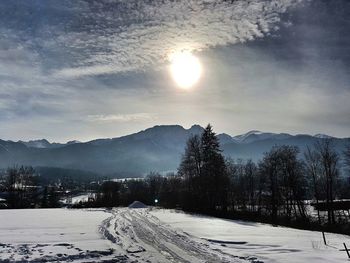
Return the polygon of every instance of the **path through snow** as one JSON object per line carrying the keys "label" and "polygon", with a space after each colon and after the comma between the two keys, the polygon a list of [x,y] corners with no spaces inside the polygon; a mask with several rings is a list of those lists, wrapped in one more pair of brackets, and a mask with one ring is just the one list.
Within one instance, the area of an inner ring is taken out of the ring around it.
{"label": "path through snow", "polygon": [[106,238],[112,242],[128,255],[131,259],[137,262],[189,262],[193,263],[198,262],[259,262],[254,258],[239,258],[225,253],[219,249],[212,249],[209,245],[208,241],[198,238],[192,236],[179,230],[176,230],[163,223],[157,218],[151,215],[148,209],[129,209],[117,209],[111,210],[112,215],[108,219],[104,220],[100,227],[100,231]]}
{"label": "path through snow", "polygon": [[350,244],[350,236],[326,233],[328,245],[323,244],[321,233],[294,229],[250,222],[227,220],[205,216],[188,214],[172,210],[144,208],[138,209],[116,208],[114,209],[45,209],[1,210],[0,215],[0,262],[89,262],[160,263],[189,262],[193,263],[212,262],[256,263],[261,262],[277,263],[284,262],[296,263],[313,262],[338,263],[347,261],[347,256],[343,248],[343,243]]}

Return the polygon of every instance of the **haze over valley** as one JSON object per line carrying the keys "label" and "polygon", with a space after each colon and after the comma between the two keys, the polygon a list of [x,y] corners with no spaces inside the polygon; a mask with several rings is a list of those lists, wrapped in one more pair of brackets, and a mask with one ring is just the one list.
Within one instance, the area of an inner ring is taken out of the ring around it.
{"label": "haze over valley", "polygon": [[[16,142],[0,140],[0,167],[5,168],[20,164],[26,165],[75,169],[92,172],[97,174],[118,177],[135,177],[142,176],[152,171],[164,173],[169,172],[176,172],[187,141],[191,135],[199,135],[203,132],[204,128],[198,125],[194,125],[187,130],[179,125],[160,125],[130,135],[108,139],[98,139],[86,142],[72,141],[65,143],[51,143],[44,139],[25,142],[21,141]],[[301,157],[307,146],[312,147],[317,141],[329,138],[333,138],[337,152],[342,153],[345,149],[348,138],[335,138],[323,134],[309,135],[304,134],[292,135],[284,133],[280,134],[256,131],[251,131],[241,135],[231,136],[225,133],[219,133],[218,136],[224,156],[234,159],[252,160],[257,161],[262,158],[263,154],[276,145],[290,145],[299,147]]]}

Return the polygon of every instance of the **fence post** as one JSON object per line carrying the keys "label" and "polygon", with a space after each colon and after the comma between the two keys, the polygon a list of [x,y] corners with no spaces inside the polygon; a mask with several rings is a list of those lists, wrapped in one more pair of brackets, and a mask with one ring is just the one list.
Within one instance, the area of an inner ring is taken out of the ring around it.
{"label": "fence post", "polygon": [[348,258],[350,258],[350,252],[349,252],[347,247],[345,243],[343,243],[346,253],[347,251]]}
{"label": "fence post", "polygon": [[325,245],[327,245],[325,235],[325,234],[322,230],[323,240]]}

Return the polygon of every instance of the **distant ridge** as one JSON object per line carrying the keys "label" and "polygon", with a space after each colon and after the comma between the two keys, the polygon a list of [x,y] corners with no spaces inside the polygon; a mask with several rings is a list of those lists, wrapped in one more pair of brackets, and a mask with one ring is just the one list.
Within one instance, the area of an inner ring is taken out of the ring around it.
{"label": "distant ridge", "polygon": [[[50,143],[46,139],[34,140],[26,142],[22,141],[17,142],[0,140],[0,168],[6,168],[15,164],[83,170],[103,175],[112,174],[123,176],[138,176],[153,171],[174,171],[178,167],[187,139],[192,135],[200,135],[204,128],[196,124],[187,129],[179,125],[158,125],[133,134],[115,138],[103,139],[98,139],[86,142],[72,141],[63,144],[57,143]],[[302,153],[307,146],[312,146],[318,140],[333,138],[336,148],[340,153],[344,150],[348,139],[334,138],[325,134],[307,135],[293,135],[285,133],[272,133],[253,130],[241,135],[233,136],[224,133],[218,134],[223,152],[226,156],[236,159],[250,159],[257,160],[261,158],[264,152],[268,151],[272,146],[284,144],[298,146]]]}
{"label": "distant ridge", "polygon": [[[250,142],[268,139],[285,139],[297,136],[312,136],[316,138],[325,139],[327,138],[332,139],[348,139],[346,138],[339,138],[331,136],[324,134],[317,134],[313,135],[303,134],[292,135],[287,133],[278,133],[264,132],[256,130],[253,130],[246,133],[234,136],[232,136],[226,133],[217,134],[222,143],[234,142],[245,143],[250,143]],[[149,136],[156,135],[157,132],[160,133],[170,130],[173,132],[186,130],[185,128],[179,125],[158,125],[146,129],[136,133],[119,137],[109,138],[95,139],[84,143],[96,144],[95,145],[131,136],[135,137],[139,136]],[[62,147],[70,144],[83,143],[77,140],[72,140],[65,143],[57,143],[55,142],[51,143],[45,139],[36,139],[38,140],[22,141],[17,142],[22,143],[28,147],[39,148],[45,148]],[[193,124],[187,131],[191,134],[199,134],[205,129],[197,124]]]}

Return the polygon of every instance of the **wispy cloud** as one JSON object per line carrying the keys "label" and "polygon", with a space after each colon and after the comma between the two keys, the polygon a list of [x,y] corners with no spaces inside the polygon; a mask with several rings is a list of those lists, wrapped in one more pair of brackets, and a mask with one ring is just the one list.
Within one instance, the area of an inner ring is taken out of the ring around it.
{"label": "wispy cloud", "polygon": [[[150,68],[157,69],[167,63],[172,53],[184,49],[195,52],[202,51],[215,46],[222,46],[256,39],[265,36],[278,29],[282,14],[288,10],[310,0],[253,0],[249,1],[241,0],[232,1],[216,0],[158,0],[150,1],[128,0],[78,0],[76,1],[34,1],[35,3],[25,2],[19,5],[15,3],[0,3],[0,32],[1,36],[0,45],[0,58],[4,61],[16,58],[16,64],[10,64],[15,70],[6,70],[10,73],[28,65],[32,67],[28,72],[36,70],[35,74],[36,78],[42,73],[49,75],[51,79],[62,80],[79,77],[110,74],[133,71],[143,71]],[[0,67],[8,67],[7,63],[0,63]]]}
{"label": "wispy cloud", "polygon": [[87,121],[98,122],[122,122],[139,121],[143,121],[156,120],[156,116],[155,114],[145,113],[133,113],[131,114],[110,114],[92,115],[88,115],[87,119],[89,120]]}
{"label": "wispy cloud", "polygon": [[[51,4],[49,11],[58,10],[64,18],[63,23],[54,24],[52,20],[46,25],[40,21],[40,29],[43,33],[36,33],[35,39],[26,44],[41,48],[38,52],[44,56],[53,76],[60,78],[107,74],[156,68],[165,63],[173,52],[184,49],[191,51],[201,51],[210,47],[227,45],[252,40],[269,34],[277,29],[281,14],[304,0],[239,0],[235,1],[213,0],[179,0],[175,1],[165,0],[144,1],[134,0],[122,0],[106,1],[75,1],[69,5],[74,12],[67,12],[67,4]],[[65,58],[63,62],[61,56]]]}

